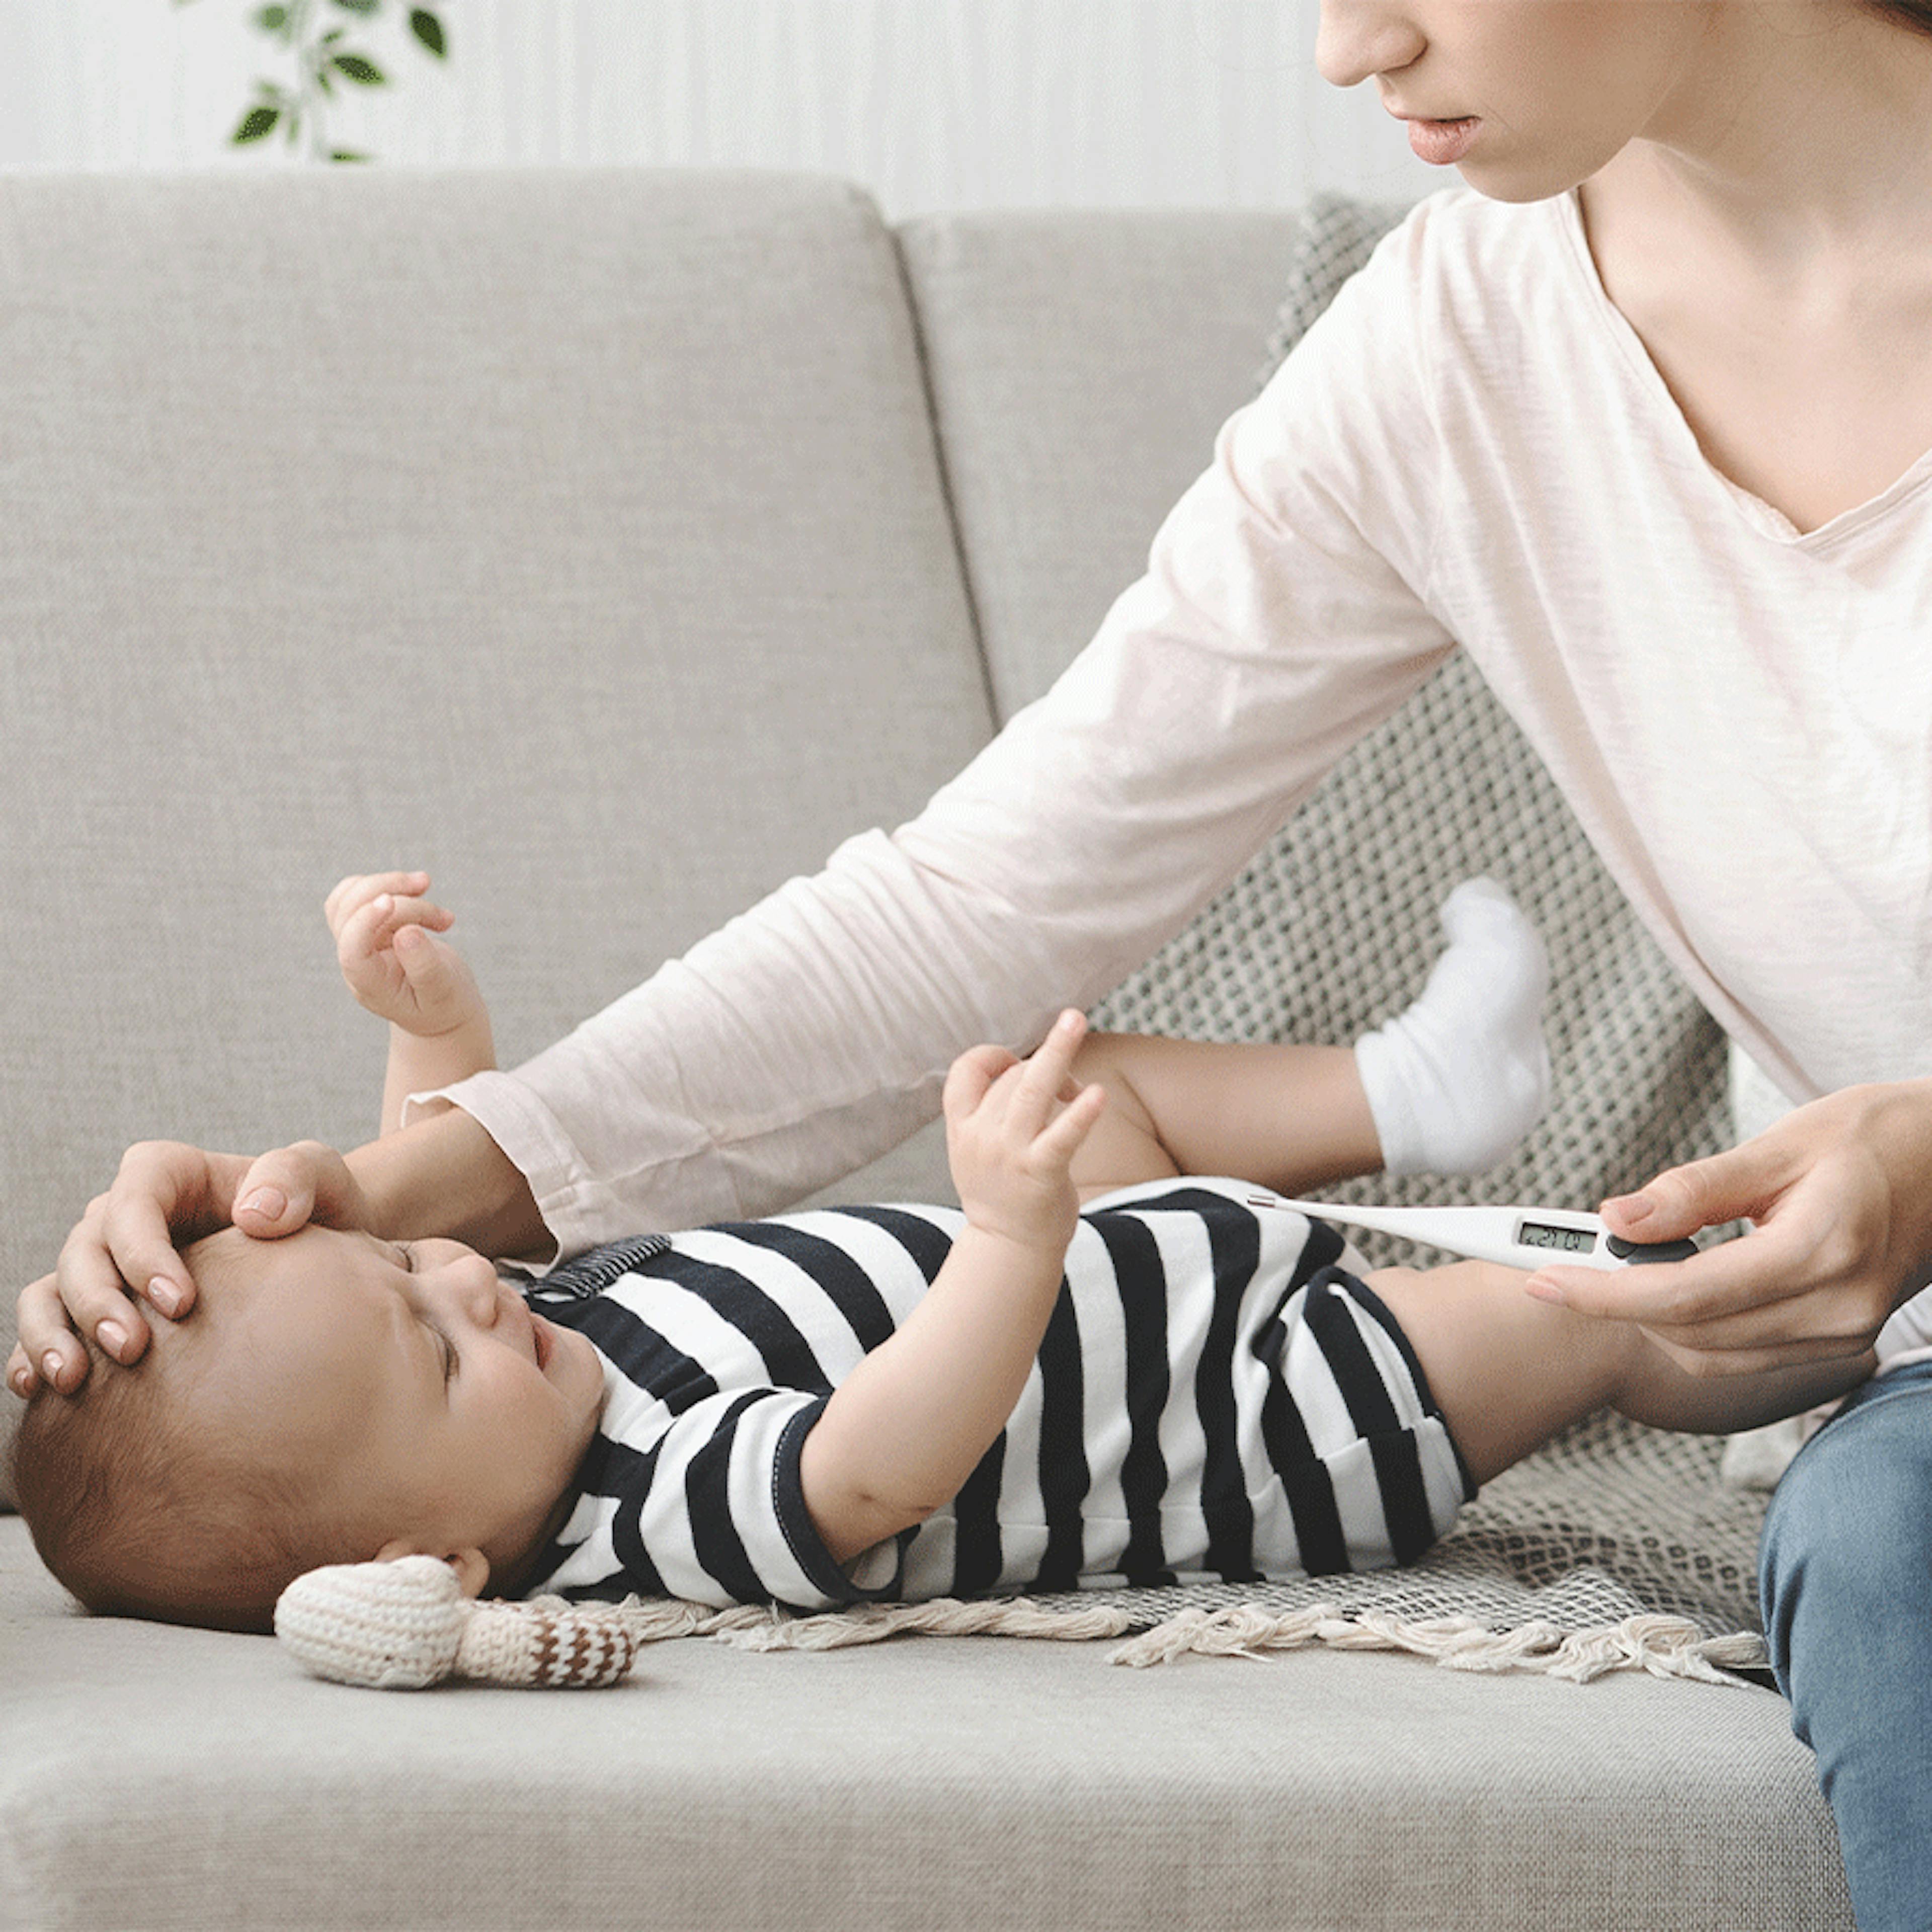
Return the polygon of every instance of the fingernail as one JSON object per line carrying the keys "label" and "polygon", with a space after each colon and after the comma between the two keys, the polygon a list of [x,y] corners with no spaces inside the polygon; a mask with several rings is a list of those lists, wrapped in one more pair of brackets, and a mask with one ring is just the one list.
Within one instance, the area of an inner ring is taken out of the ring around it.
{"label": "fingernail", "polygon": [[50,1350],[42,1358],[40,1366],[42,1376],[50,1386],[56,1386],[62,1365],[61,1359],[57,1352]]}
{"label": "fingernail", "polygon": [[31,1370],[24,1366],[16,1370],[10,1378],[10,1384],[16,1394],[24,1399],[30,1395],[34,1378]]}
{"label": "fingernail", "polygon": [[270,1220],[278,1219],[285,1210],[287,1204],[286,1198],[281,1190],[265,1186],[256,1190],[239,1204],[237,1212],[248,1212]]}
{"label": "fingernail", "polygon": [[178,1313],[183,1300],[181,1292],[173,1283],[164,1276],[158,1276],[148,1282],[146,1292],[148,1300],[163,1314],[172,1317]]}
{"label": "fingernail", "polygon": [[1564,1305],[1566,1299],[1562,1290],[1553,1282],[1540,1276],[1533,1276],[1525,1283],[1525,1292],[1534,1298],[1555,1305]]}
{"label": "fingernail", "polygon": [[1635,1225],[1650,1220],[1656,1213],[1655,1205],[1646,1195],[1639,1192],[1614,1199],[1607,1204],[1617,1209],[1627,1223]]}
{"label": "fingernail", "polygon": [[124,1352],[128,1345],[129,1338],[126,1331],[119,1324],[111,1322],[103,1322],[96,1330],[96,1338],[100,1346],[117,1360],[122,1359]]}

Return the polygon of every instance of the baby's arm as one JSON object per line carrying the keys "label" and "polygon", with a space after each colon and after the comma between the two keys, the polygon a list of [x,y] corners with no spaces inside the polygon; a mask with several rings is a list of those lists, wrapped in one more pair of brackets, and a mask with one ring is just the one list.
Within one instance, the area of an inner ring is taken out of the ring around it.
{"label": "baby's arm", "polygon": [[453,914],[426,900],[429,875],[418,871],[347,877],[332,889],[324,906],[344,976],[361,1005],[392,1024],[379,1133],[386,1136],[400,1125],[404,1102],[411,1093],[443,1086],[496,1066],[489,1014],[470,968],[455,950],[436,935],[453,923]]}
{"label": "baby's arm", "polygon": [[1007,1422],[1033,1366],[1060,1289],[1066,1248],[1077,1223],[1078,1201],[1069,1166],[1106,1102],[1100,1088],[1076,1088],[1070,1075],[1084,1022],[1070,1011],[1025,1062],[994,1046],[975,1048],[953,1064],[944,1091],[950,1158],[967,1222],[923,1299],[908,1319],[840,1384],[802,1447],[801,1478],[806,1505],[835,1559],[842,1562],[922,1520],[955,1496]]}

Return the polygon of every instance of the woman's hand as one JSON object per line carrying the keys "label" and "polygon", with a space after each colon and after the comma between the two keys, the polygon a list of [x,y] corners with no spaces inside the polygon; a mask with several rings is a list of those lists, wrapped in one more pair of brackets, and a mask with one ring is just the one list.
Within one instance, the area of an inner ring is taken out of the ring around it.
{"label": "woman's hand", "polygon": [[139,1297],[166,1318],[183,1318],[192,1310],[196,1291],[177,1247],[232,1223],[258,1238],[280,1238],[312,1222],[338,1228],[370,1226],[368,1204],[340,1154],[318,1142],[304,1142],[254,1157],[210,1153],[181,1143],[144,1142],[128,1150],[112,1186],[92,1202],[63,1245],[56,1270],[22,1290],[19,1303],[19,1341],[7,1364],[8,1386],[26,1398],[43,1382],[64,1394],[80,1388],[90,1366],[82,1334],[124,1365],[139,1360],[151,1336]]}
{"label": "woman's hand", "polygon": [[1670,1241],[1739,1218],[1754,1224],[1747,1235],[1678,1264],[1638,1266],[1611,1274],[1548,1267],[1531,1278],[1528,1292],[1588,1314],[1637,1322],[1688,1373],[1729,1376],[1862,1354],[1894,1307],[1932,1277],[1932,1080],[1848,1088],[1796,1111],[1742,1148],[1664,1173],[1636,1194],[1604,1202],[1601,1212],[1614,1233],[1634,1241]]}

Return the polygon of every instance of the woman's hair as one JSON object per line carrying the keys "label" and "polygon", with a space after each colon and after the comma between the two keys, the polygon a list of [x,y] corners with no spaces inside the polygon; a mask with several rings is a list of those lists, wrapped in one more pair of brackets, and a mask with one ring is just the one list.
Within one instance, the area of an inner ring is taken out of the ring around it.
{"label": "woman's hair", "polygon": [[1932,37],[1932,0],[1860,0],[1868,10],[1884,16],[1909,29]]}
{"label": "woman's hair", "polygon": [[14,1444],[13,1471],[18,1506],[46,1568],[88,1610],[212,1628],[267,1631],[280,1592],[303,1571],[340,1557],[290,1486],[226,1442],[227,1431],[203,1426],[178,1382],[156,1363],[124,1370],[90,1346],[90,1374],[78,1394],[63,1396],[44,1387],[31,1399]]}

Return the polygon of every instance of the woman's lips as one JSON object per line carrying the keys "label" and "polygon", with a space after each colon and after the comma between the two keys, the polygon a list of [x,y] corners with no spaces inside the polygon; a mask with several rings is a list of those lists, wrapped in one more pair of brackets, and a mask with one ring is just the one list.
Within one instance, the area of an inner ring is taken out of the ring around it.
{"label": "woman's lips", "polygon": [[1425,162],[1435,166],[1450,166],[1459,161],[1467,154],[1481,125],[1479,118],[1474,116],[1448,121],[1412,120],[1406,124],[1412,149]]}

